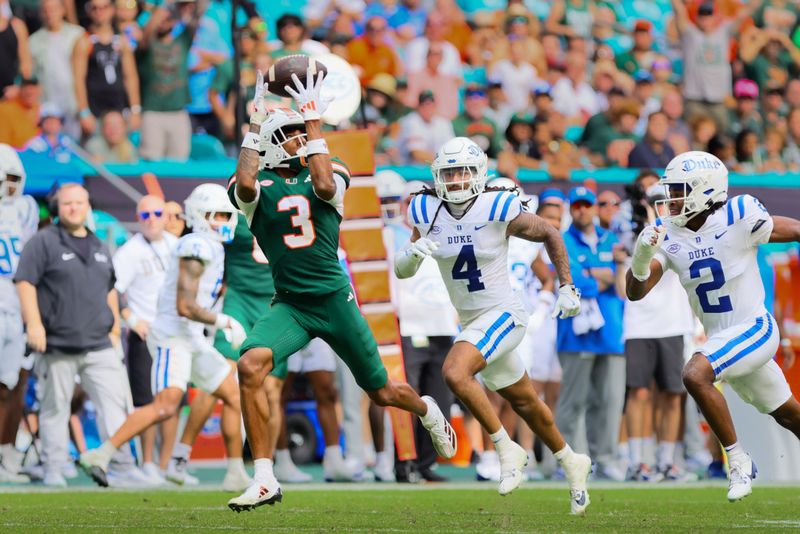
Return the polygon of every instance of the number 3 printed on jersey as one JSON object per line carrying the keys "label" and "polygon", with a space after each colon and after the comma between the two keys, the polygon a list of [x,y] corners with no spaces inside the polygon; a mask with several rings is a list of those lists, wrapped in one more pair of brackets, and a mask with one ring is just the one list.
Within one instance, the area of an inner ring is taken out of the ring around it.
{"label": "number 3 printed on jersey", "polygon": [[307,198],[301,195],[291,195],[280,199],[277,205],[279,212],[296,210],[296,214],[291,217],[291,222],[294,228],[300,229],[300,234],[285,234],[283,237],[286,246],[292,249],[303,248],[312,245],[316,237],[313,222],[310,220],[311,214],[310,204]]}

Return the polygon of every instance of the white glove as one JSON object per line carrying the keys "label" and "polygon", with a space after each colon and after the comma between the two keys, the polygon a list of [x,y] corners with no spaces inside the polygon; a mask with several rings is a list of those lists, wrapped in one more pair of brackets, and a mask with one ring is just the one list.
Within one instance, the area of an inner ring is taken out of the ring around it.
{"label": "white glove", "polygon": [[264,96],[268,89],[268,84],[264,80],[263,73],[259,70],[257,70],[257,76],[255,86],[255,92],[253,102],[254,109],[250,117],[250,124],[260,127],[262,123],[266,120],[268,113],[264,99]]}
{"label": "white glove", "polygon": [[295,85],[295,89],[287,85],[284,89],[293,97],[297,104],[299,112],[303,117],[304,121],[319,120],[324,113],[333,98],[321,99],[321,91],[324,74],[318,71],[316,80],[312,73],[312,66],[308,67],[306,79],[306,87],[303,86],[296,74],[292,74],[292,79]]}
{"label": "white glove", "polygon": [[422,237],[411,244],[409,248],[407,249],[406,254],[411,256],[420,261],[424,260],[427,257],[432,255],[439,247],[439,243],[436,242],[425,237]]}
{"label": "white glove", "polygon": [[218,313],[216,318],[215,325],[217,328],[222,330],[226,340],[231,344],[232,349],[237,350],[243,344],[247,337],[246,333],[242,325],[235,319],[223,313]]}
{"label": "white glove", "polygon": [[551,317],[554,318],[558,317],[561,319],[572,317],[580,313],[581,306],[580,301],[580,292],[573,284],[561,286],[558,291],[558,296]]}
{"label": "white glove", "polygon": [[651,225],[644,228],[640,234],[635,245],[631,265],[631,274],[638,280],[643,282],[649,278],[650,274],[650,264],[652,259],[663,242],[666,236],[666,229],[662,226]]}

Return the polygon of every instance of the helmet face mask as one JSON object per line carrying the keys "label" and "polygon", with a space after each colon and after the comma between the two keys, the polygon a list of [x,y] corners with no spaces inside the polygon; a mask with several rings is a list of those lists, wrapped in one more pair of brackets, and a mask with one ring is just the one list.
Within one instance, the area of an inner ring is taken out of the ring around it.
{"label": "helmet face mask", "polygon": [[656,201],[657,212],[667,207],[668,213],[664,218],[680,227],[685,226],[690,220],[706,211],[714,205],[727,200],[728,172],[723,163],[713,155],[699,151],[691,151],[679,155],[668,164],[664,174],[659,183],[666,188],[668,198]]}
{"label": "helmet face mask", "polygon": [[[305,159],[305,143],[306,137],[304,120],[298,113],[290,109],[279,108],[270,112],[266,121],[262,124],[260,132],[259,161],[259,170],[278,168],[292,168],[296,162],[303,163]],[[296,140],[300,146],[293,156],[286,149],[286,144]],[[287,132],[299,131],[302,132],[287,136]]]}
{"label": "helmet face mask", "polygon": [[458,204],[468,201],[483,192],[486,183],[488,167],[488,159],[485,153],[470,139],[462,137],[457,137],[446,143],[438,152],[431,166],[431,171],[433,175],[435,190],[439,198],[444,201]]}
{"label": "helmet face mask", "polygon": [[[223,187],[217,184],[202,184],[193,191],[185,202],[186,222],[193,232],[207,234],[211,237],[223,243],[228,243],[233,240],[235,230],[238,220],[237,211],[228,198],[227,193]],[[224,213],[227,217],[218,217]]]}

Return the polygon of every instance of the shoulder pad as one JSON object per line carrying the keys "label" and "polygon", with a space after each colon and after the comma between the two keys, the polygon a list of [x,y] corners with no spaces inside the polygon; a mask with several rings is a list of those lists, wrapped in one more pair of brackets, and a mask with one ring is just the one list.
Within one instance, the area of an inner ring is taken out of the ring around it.
{"label": "shoulder pad", "polygon": [[517,195],[510,191],[489,192],[495,198],[491,199],[491,207],[489,213],[488,220],[504,222],[513,220],[522,210],[522,205]]}
{"label": "shoulder pad", "polygon": [[413,225],[430,224],[433,219],[434,213],[441,201],[437,196],[425,193],[421,193],[413,196],[408,209],[408,216]]}
{"label": "shoulder pad", "polygon": [[176,251],[178,258],[192,258],[197,259],[205,263],[211,262],[214,258],[215,253],[212,244],[208,239],[196,234],[189,234],[180,238],[177,244]]}

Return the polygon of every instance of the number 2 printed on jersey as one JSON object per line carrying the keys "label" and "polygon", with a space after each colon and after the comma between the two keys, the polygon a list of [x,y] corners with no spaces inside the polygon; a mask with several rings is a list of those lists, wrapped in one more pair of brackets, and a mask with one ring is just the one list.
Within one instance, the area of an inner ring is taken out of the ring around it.
{"label": "number 2 printed on jersey", "polygon": [[733,311],[732,303],[730,297],[727,295],[718,296],[716,303],[712,303],[709,297],[709,292],[721,289],[724,285],[726,281],[721,262],[714,258],[702,258],[691,264],[689,270],[692,279],[702,278],[704,270],[709,269],[713,278],[709,281],[698,284],[695,290],[699,300],[701,307],[705,313],[723,313]]}

